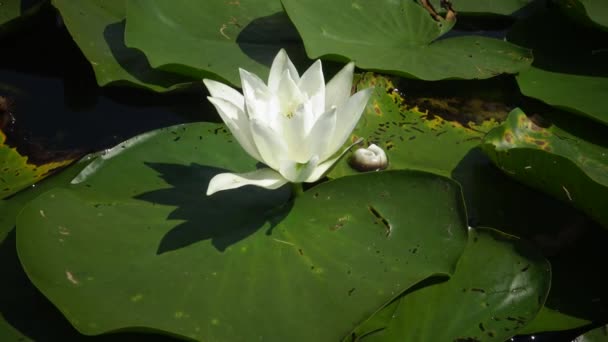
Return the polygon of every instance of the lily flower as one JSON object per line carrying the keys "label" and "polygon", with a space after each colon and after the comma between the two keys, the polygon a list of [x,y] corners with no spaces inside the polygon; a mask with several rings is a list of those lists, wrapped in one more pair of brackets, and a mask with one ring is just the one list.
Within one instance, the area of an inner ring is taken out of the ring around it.
{"label": "lily flower", "polygon": [[232,189],[247,185],[253,185],[269,189],[276,189],[287,183],[314,182],[321,178],[348,149],[336,156],[337,152],[349,137],[356,125],[371,95],[371,88],[360,91],[351,96],[354,63],[349,63],[325,85],[321,62],[317,59],[301,77],[285,51],[281,49],[273,61],[267,84],[257,76],[239,68],[243,94],[224,84],[208,79],[202,80],[211,94],[208,99],[214,106],[237,141],[250,156],[268,166],[248,173],[219,173],[212,178],[207,189],[207,195],[224,190]]}

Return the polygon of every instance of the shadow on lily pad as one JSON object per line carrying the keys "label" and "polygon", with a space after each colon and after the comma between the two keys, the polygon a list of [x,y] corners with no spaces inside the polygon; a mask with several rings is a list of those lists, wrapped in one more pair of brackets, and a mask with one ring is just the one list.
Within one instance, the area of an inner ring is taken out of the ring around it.
{"label": "shadow on lily pad", "polygon": [[281,48],[284,48],[299,71],[307,67],[311,63],[307,56],[301,39],[297,30],[285,12],[278,12],[272,15],[257,18],[250,22],[237,36],[236,43],[243,52],[252,59],[261,64],[270,67],[274,58]]}
{"label": "shadow on lily pad", "polygon": [[211,240],[213,246],[219,251],[223,251],[231,245],[249,236],[264,226],[268,229],[267,233],[283,219],[291,209],[293,202],[289,200],[291,192],[288,186],[273,191],[253,186],[246,186],[241,188],[219,192],[210,196],[206,196],[205,192],[210,179],[217,174],[228,170],[195,164],[189,166],[164,163],[146,163],[146,165],[158,172],[163,180],[173,187],[156,190],[136,196],[137,199],[153,203],[178,207],[168,215],[167,219],[183,221],[165,234],[158,247],[157,254],[161,254],[179,249],[204,240]]}
{"label": "shadow on lily pad", "polygon": [[[188,77],[161,70],[152,68],[145,54],[141,51],[134,48],[127,47],[125,41],[125,37],[126,19],[119,22],[107,25],[103,32],[104,38],[116,62],[129,74],[136,79],[142,82],[156,85],[167,88],[182,83],[198,81],[199,77]],[[119,82],[124,80],[117,79],[113,81]]]}

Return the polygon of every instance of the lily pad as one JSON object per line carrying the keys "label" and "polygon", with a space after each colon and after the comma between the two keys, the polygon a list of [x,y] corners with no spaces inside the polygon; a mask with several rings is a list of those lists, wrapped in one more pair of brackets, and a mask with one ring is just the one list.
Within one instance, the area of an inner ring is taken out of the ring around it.
{"label": "lily pad", "polygon": [[[515,24],[508,36],[508,40],[515,43],[532,49],[535,57],[532,67],[521,71],[516,78],[521,90],[524,95],[536,98],[550,105],[589,117],[603,124],[608,124],[608,99],[605,95],[608,91],[608,51],[604,43],[608,40],[608,32],[602,32],[575,24],[569,17],[557,10],[553,9],[540,12]],[[559,37],[559,39],[550,39],[546,37]]]}
{"label": "lily pad", "polygon": [[92,66],[96,76],[97,82],[100,86],[111,85],[129,85],[146,88],[156,91],[164,91],[183,87],[190,82],[199,80],[153,69],[146,58],[140,51],[126,47],[124,38],[126,8],[126,0],[107,1],[99,0],[85,0],[76,2],[68,0],[52,0],[53,4],[59,11],[68,30]]}
{"label": "lily pad", "polygon": [[262,77],[268,75],[270,63],[281,48],[285,48],[293,60],[304,55],[299,35],[284,12],[279,0],[229,1],[202,1],[174,3],[156,0],[129,0],[127,9],[126,41],[128,46],[139,49],[145,53],[153,67],[197,78],[210,77],[222,79],[238,86],[240,82],[238,67],[242,68]]}
{"label": "lily pad", "polygon": [[569,15],[574,15],[574,16],[584,20],[590,21],[604,29],[608,29],[608,2],[601,0],[559,0],[557,3],[561,5],[567,13]]}
{"label": "lily pad", "polygon": [[[493,89],[501,89],[503,93],[507,85],[497,80],[471,81],[444,81],[456,83],[441,90],[441,97],[429,97],[423,92],[416,93],[413,86],[390,77],[369,73],[362,75],[356,84],[358,90],[370,87],[376,87],[360,121],[350,140],[355,141],[360,137],[365,138],[365,144],[374,143],[385,150],[389,161],[388,170],[409,169],[423,170],[453,178],[460,183],[464,194],[470,226],[490,226],[522,237],[534,239],[536,235],[553,235],[580,219],[580,213],[568,205],[550,196],[514,181],[496,168],[490,159],[479,148],[485,134],[506,118],[511,108],[500,104],[501,100],[509,104],[509,99],[495,98]],[[329,172],[330,179],[359,173],[349,165],[349,153]],[[436,86],[432,89],[437,92]]]}
{"label": "lily pad", "polygon": [[274,340],[338,340],[379,308],[414,284],[432,275],[451,273],[466,243],[466,221],[459,186],[450,179],[422,172],[398,171],[345,177],[313,187],[292,202],[287,188],[270,191],[251,186],[204,196],[210,177],[226,169],[241,172],[253,169],[256,164],[226,132],[224,125],[202,123],[178,126],[152,132],[120,145],[84,169],[69,188],[50,190],[28,204],[17,218],[17,243],[19,256],[30,279],[65,315],[78,330],[86,334],[96,334],[123,329],[146,328],[200,340],[249,340],[253,337]]}
{"label": "lily pad", "polygon": [[535,250],[516,238],[491,229],[471,229],[469,233],[469,242],[458,264],[456,272],[447,282],[423,283],[396,300],[384,309],[392,312],[384,326],[379,326],[377,321],[371,330],[364,324],[356,330],[355,335],[366,341],[504,341],[516,334],[530,321],[534,318],[542,306],[549,291],[551,275],[549,263]]}
{"label": "lily pad", "polygon": [[543,307],[533,321],[528,324],[524,329],[517,333],[524,335],[552,331],[559,331],[573,329],[587,325],[591,323],[590,321],[571,316],[549,308],[547,307]]}
{"label": "lily pad", "polygon": [[604,325],[604,326],[599,327],[588,332],[580,336],[575,339],[575,342],[607,342],[608,340],[608,325]]}
{"label": "lily pad", "polygon": [[[457,0],[459,1],[452,2],[454,9],[458,14],[494,14],[510,16],[511,15],[534,2],[531,0],[512,0],[490,1],[466,0]],[[434,5],[436,10],[440,11],[440,1],[434,0],[430,2]]]}
{"label": "lily pad", "polygon": [[529,66],[532,61],[532,56],[528,50],[504,41],[478,36],[463,36],[438,39],[450,29],[453,23],[445,21],[439,22],[432,19],[426,10],[411,0],[392,1],[384,0],[374,2],[342,0],[329,1],[319,0],[302,1],[294,0],[282,0],[285,9],[303,38],[307,53],[312,58],[322,57],[341,60],[347,59],[354,60],[359,68],[378,70],[403,76],[429,80],[437,80],[454,78],[467,79],[484,79],[504,73],[515,73]]}
{"label": "lily pad", "polygon": [[2,214],[0,217],[0,244],[4,239],[7,233],[14,228],[17,215],[23,206],[28,202],[44,192],[55,187],[64,186],[68,184],[91,160],[94,156],[87,156],[79,161],[58,173],[51,176],[36,184],[36,186],[20,192],[9,198],[0,200],[0,211]]}
{"label": "lily pad", "polygon": [[548,128],[539,127],[527,117],[524,112],[516,108],[503,125],[491,131],[485,138],[482,148],[498,167],[510,176],[528,185],[548,193],[582,210],[608,228],[608,204],[605,200],[608,196],[608,148],[582,139],[554,125]]}
{"label": "lily pad", "polygon": [[28,162],[28,157],[22,155],[14,148],[6,145],[6,137],[2,131],[0,131],[0,199],[6,198],[31,185],[43,179],[48,176],[53,172],[73,162],[73,159],[69,159],[51,162],[39,165]]}
{"label": "lily pad", "polygon": [[[389,159],[388,170],[407,169],[416,169],[435,173],[449,177],[460,162],[471,150],[479,145],[484,135],[499,124],[494,118],[479,119],[480,123],[472,122],[476,118],[460,115],[461,120],[449,120],[426,110],[410,105],[396,87],[394,80],[389,77],[371,73],[365,73],[356,84],[358,90],[375,87],[370,100],[350,140],[345,143],[345,147],[360,138],[364,138],[366,144],[375,144],[384,149]],[[359,173],[348,164],[348,158],[343,158],[328,176],[332,178]]]}

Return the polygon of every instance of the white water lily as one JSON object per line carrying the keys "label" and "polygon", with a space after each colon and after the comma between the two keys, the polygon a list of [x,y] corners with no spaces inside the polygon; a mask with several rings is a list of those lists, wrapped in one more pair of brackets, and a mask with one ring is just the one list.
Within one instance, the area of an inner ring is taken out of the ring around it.
{"label": "white water lily", "polygon": [[317,60],[301,77],[285,52],[282,48],[273,61],[267,84],[254,74],[239,68],[243,94],[224,84],[208,79],[203,80],[211,95],[208,99],[215,107],[235,138],[248,154],[269,167],[242,174],[222,173],[212,177],[207,190],[207,196],[219,191],[252,185],[274,190],[289,182],[297,183],[318,181],[348,148],[339,155],[334,156],[349,137],[357,123],[371,95],[371,89],[362,90],[351,96],[354,63],[349,63],[325,85],[321,62]]}

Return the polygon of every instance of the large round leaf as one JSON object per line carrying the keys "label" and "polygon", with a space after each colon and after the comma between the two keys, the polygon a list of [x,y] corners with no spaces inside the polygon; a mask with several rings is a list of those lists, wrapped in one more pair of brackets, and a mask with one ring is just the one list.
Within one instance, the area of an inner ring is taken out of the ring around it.
{"label": "large round leaf", "polygon": [[450,274],[466,242],[465,216],[459,187],[448,179],[427,173],[398,171],[346,177],[311,188],[294,202],[288,202],[290,193],[286,188],[273,191],[250,187],[227,191],[208,197],[204,193],[210,177],[225,169],[241,172],[254,169],[255,164],[225,132],[222,125],[192,124],[157,131],[138,137],[118,146],[83,170],[71,188],[47,191],[23,209],[17,220],[17,242],[20,259],[33,282],[66,316],[83,333],[94,334],[126,328],[145,327],[202,340],[250,340],[254,338],[277,340],[337,340],[387,302],[414,284],[434,274]]}
{"label": "large round leaf", "polygon": [[279,49],[286,48],[291,57],[296,60],[304,55],[299,36],[297,32],[285,14],[279,0],[231,1],[212,0],[208,1],[174,2],[151,0],[128,0],[127,17],[126,40],[128,46],[142,50],[149,59],[152,66],[198,78],[207,77],[219,77],[235,85],[240,85],[239,67],[261,76],[268,74],[269,66]]}
{"label": "large round leaf", "polygon": [[608,33],[575,25],[572,20],[562,13],[554,9],[540,12],[515,24],[508,36],[509,41],[532,49],[535,57],[533,66],[519,73],[517,77],[517,81],[523,94],[532,97],[537,98],[551,105],[584,115],[602,123],[608,124],[608,99],[605,95],[608,91],[608,52],[605,48],[605,43],[608,39]]}
{"label": "large round leaf", "polygon": [[435,22],[426,10],[411,0],[392,1],[386,0],[369,2],[365,1],[336,0],[332,1],[318,0],[301,1],[295,0],[282,0],[287,13],[296,26],[303,38],[307,53],[313,58],[322,56],[354,60],[360,68],[379,70],[427,80],[435,80],[451,78],[474,79],[488,78],[503,73],[514,73],[528,66],[533,61],[529,51],[503,41],[479,36],[465,36],[437,39],[450,29],[450,22]]}
{"label": "large round leaf", "polygon": [[483,149],[496,165],[510,176],[526,184],[542,190],[581,209],[608,228],[608,202],[604,199],[608,198],[608,148],[575,136],[555,125],[548,128],[539,127],[517,108],[509,116],[506,122],[489,133],[484,139]]}
{"label": "large round leaf", "polygon": [[376,321],[373,326],[367,328],[365,323],[357,329],[355,336],[364,336],[363,341],[493,341],[502,342],[514,335],[533,318],[541,308],[549,290],[551,276],[549,263],[535,250],[515,238],[494,230],[486,229],[471,229],[469,235],[469,242],[460,260],[455,274],[447,281],[439,283],[427,282],[410,291],[383,309],[392,312],[383,326]]}
{"label": "large round leaf", "polygon": [[156,70],[151,68],[145,56],[139,51],[127,47],[124,41],[126,0],[115,0],[111,1],[93,0],[72,1],[68,0],[53,0],[53,5],[60,11],[63,21],[71,35],[93,67],[99,85],[104,86],[110,84],[128,84],[146,88],[156,91],[162,91],[174,88],[185,83],[194,81],[194,79]]}

